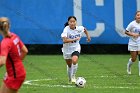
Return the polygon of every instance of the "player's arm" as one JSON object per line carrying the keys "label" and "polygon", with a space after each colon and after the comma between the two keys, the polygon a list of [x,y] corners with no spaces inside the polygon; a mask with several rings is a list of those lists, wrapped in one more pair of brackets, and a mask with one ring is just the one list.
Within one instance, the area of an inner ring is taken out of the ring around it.
{"label": "player's arm", "polygon": [[69,43],[74,42],[81,39],[79,38],[81,37],[79,37],[72,39],[67,38],[67,28],[65,27],[62,34],[61,33],[62,40],[63,38],[63,43]]}
{"label": "player's arm", "polygon": [[70,43],[75,41],[80,40],[80,37],[75,38],[73,39],[69,39],[66,37],[62,37],[64,43]]}
{"label": "player's arm", "polygon": [[7,57],[10,47],[9,43],[10,45],[10,42],[4,40],[4,41],[1,42],[0,50],[1,48],[0,53],[1,51],[0,56],[0,67],[1,67],[6,63]]}
{"label": "player's arm", "polygon": [[136,38],[140,36],[140,34],[132,32],[131,31],[133,27],[133,23],[131,22],[127,27],[125,31],[125,34],[129,36],[135,37]]}
{"label": "player's arm", "polygon": [[136,37],[140,36],[140,34],[131,32],[126,30],[125,33],[126,35]]}
{"label": "player's arm", "polygon": [[6,62],[6,56],[0,56],[0,67],[2,67]]}
{"label": "player's arm", "polygon": [[28,52],[28,50],[24,44],[21,49],[21,55],[20,56],[21,60],[25,60],[24,59]]}
{"label": "player's arm", "polygon": [[86,28],[84,28],[84,33],[86,34],[87,38],[87,42],[90,42],[91,40],[90,36]]}

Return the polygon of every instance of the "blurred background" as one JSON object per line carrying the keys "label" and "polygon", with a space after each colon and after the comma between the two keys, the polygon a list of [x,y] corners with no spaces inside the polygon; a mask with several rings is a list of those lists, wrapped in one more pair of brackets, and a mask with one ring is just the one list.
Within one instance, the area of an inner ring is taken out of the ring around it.
{"label": "blurred background", "polygon": [[[77,17],[77,25],[82,25],[87,28],[92,39],[90,43],[88,43],[87,44],[85,35],[83,35],[83,37],[80,42],[82,46],[82,53],[85,54],[126,54],[128,53],[127,49],[127,45],[129,37],[124,34],[125,30],[125,29],[130,22],[134,20],[136,10],[140,10],[140,0],[0,0],[0,17],[5,16],[9,18],[11,22],[11,32],[13,32],[20,36],[21,40],[25,43],[29,50],[29,54],[62,54],[61,52],[61,48],[63,43],[61,37],[61,33],[63,32],[64,24],[69,16],[73,15]],[[0,37],[1,41],[2,37]]]}

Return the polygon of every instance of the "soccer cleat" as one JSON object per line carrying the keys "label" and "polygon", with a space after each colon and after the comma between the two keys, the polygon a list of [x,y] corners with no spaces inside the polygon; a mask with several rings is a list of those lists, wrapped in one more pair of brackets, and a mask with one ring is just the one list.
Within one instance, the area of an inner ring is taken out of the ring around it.
{"label": "soccer cleat", "polygon": [[74,83],[76,82],[76,80],[75,76],[72,76],[72,81],[71,79],[72,83]]}
{"label": "soccer cleat", "polygon": [[75,83],[76,81],[76,79],[72,79],[72,83]]}
{"label": "soccer cleat", "polygon": [[140,77],[140,73],[139,71],[139,75]]}
{"label": "soccer cleat", "polygon": [[130,76],[131,72],[131,69],[128,63],[127,66],[127,72]]}

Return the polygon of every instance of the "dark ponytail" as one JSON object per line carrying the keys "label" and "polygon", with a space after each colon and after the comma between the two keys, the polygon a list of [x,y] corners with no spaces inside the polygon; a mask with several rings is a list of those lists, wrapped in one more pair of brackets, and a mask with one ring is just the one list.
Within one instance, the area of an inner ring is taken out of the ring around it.
{"label": "dark ponytail", "polygon": [[68,22],[71,18],[73,18],[77,21],[76,17],[74,16],[69,16],[67,21],[64,25],[65,27],[69,25]]}
{"label": "dark ponytail", "polygon": [[68,26],[69,25],[67,21],[64,25],[64,27]]}

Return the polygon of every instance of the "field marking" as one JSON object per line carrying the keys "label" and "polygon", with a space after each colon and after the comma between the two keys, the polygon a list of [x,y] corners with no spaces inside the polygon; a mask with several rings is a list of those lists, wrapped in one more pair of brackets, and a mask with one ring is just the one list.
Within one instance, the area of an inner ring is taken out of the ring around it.
{"label": "field marking", "polygon": [[93,86],[93,88],[100,89],[140,89],[140,87],[129,87],[125,86],[127,87],[121,86],[101,86],[103,87],[99,86]]}
{"label": "field marking", "polygon": [[[96,75],[94,76],[89,76],[84,78],[116,78],[120,76],[114,75]],[[121,75],[121,77],[130,77],[127,75]]]}
{"label": "field marking", "polygon": [[109,75],[111,76],[107,75],[101,75],[97,76],[92,76],[96,78],[98,77],[99,79],[99,77],[103,78],[106,77],[104,78],[108,77],[106,78],[111,77],[115,77],[116,78],[118,76],[114,75]]}
{"label": "field marking", "polygon": [[[28,85],[42,87],[60,87],[67,88],[76,87],[73,85],[58,85],[60,84],[56,85],[44,84],[37,84],[38,81],[47,81],[56,80],[54,79],[37,79],[35,80],[26,80],[24,83],[24,85]],[[37,83],[34,83],[35,82]]]}
{"label": "field marking", "polygon": [[[66,85],[54,84],[50,85],[52,84],[39,84],[36,82],[43,81],[48,81],[57,80],[55,79],[37,79],[35,80],[26,80],[24,83],[24,85],[36,86],[37,87],[48,87],[52,88],[53,87],[57,87],[70,88],[75,87],[75,85]],[[127,86],[120,86],[123,85],[127,85],[138,84],[139,86],[139,83],[117,83],[122,85],[120,85],[116,86],[118,85],[114,86],[103,86],[99,84],[96,84],[96,83],[92,86],[88,85],[90,86],[87,85],[86,87],[92,87],[98,89],[140,89],[140,87],[136,87],[136,86],[133,87],[129,86],[131,87]],[[104,77],[106,76],[102,76],[100,77]]]}
{"label": "field marking", "polygon": [[37,79],[35,80],[27,80],[23,83],[26,85],[30,85],[41,86],[38,84],[33,83],[31,82],[43,81],[49,81],[53,79]]}

